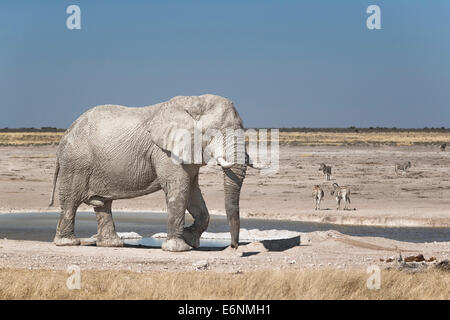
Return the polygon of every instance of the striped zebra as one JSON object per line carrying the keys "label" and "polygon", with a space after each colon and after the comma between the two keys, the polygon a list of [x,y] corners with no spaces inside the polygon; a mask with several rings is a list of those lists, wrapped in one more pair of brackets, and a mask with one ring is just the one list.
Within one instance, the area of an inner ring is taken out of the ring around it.
{"label": "striped zebra", "polygon": [[409,161],[402,163],[395,163],[395,172],[397,175],[399,171],[402,171],[404,174],[411,166],[411,162]]}
{"label": "striped zebra", "polygon": [[347,205],[351,203],[350,196],[350,190],[347,186],[340,187],[337,183],[333,183],[333,189],[331,192],[332,197],[334,195],[336,199],[337,203],[337,210],[340,210],[340,204],[341,200],[345,200],[345,205],[344,210],[347,210]]}
{"label": "striped zebra", "polygon": [[312,195],[315,203],[315,210],[320,210],[320,203],[321,201],[324,197],[324,192],[322,188],[318,185],[314,186],[316,187],[313,187]]}
{"label": "striped zebra", "polygon": [[326,163],[321,163],[320,166],[319,171],[322,171],[325,176],[326,174],[327,180],[328,181],[329,181],[331,176],[331,166],[328,166],[324,164]]}

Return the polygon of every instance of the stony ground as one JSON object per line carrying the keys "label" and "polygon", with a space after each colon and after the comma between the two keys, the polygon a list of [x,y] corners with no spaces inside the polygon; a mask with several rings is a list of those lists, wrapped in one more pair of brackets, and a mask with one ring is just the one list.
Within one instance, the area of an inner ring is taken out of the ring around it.
{"label": "stony ground", "polygon": [[214,248],[178,253],[165,252],[160,249],[138,248],[134,247],[114,248],[98,248],[94,246],[58,247],[48,242],[8,240],[0,240],[0,268],[53,269],[66,270],[69,265],[79,265],[81,269],[146,271],[178,271],[209,270],[221,272],[315,268],[364,269],[371,265],[378,265],[381,269],[394,265],[385,261],[392,258],[394,263],[401,254],[403,258],[422,254],[428,260],[434,257],[437,262],[450,258],[450,242],[425,243],[415,244],[379,238],[345,236],[335,231],[319,231],[301,235],[301,245],[293,245],[288,242],[279,246],[268,243],[254,242],[241,246],[236,250],[229,248],[224,249]]}

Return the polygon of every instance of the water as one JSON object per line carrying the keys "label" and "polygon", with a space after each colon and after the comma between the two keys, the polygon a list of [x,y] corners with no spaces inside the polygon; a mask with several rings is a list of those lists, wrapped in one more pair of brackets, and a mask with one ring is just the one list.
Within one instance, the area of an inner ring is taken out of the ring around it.
{"label": "water", "polygon": [[[356,236],[382,237],[395,240],[411,242],[450,242],[450,228],[404,227],[400,228],[364,226],[345,226],[328,224],[279,220],[257,219],[241,219],[241,228],[266,230],[274,229],[304,232],[335,230],[347,235]],[[0,238],[20,240],[52,241],[54,236],[59,215],[58,213],[17,213],[13,214],[0,214]],[[113,214],[117,232],[128,232],[135,231],[145,238],[140,240],[127,240],[127,243],[159,247],[164,239],[156,239],[150,238],[154,233],[167,232],[167,215],[163,213],[122,213],[118,212]],[[76,236],[81,238],[90,237],[98,231],[94,213],[81,212],[77,213],[75,229]],[[212,215],[207,232],[228,232],[229,228],[225,217]],[[228,246],[230,241],[214,240],[206,240],[201,240],[201,246]],[[187,215],[186,222],[187,226],[192,223],[192,219]]]}

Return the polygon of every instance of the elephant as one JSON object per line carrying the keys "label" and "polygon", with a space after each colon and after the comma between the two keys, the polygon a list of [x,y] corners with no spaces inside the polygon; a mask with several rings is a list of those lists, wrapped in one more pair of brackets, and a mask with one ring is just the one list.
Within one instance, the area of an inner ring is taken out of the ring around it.
{"label": "elephant", "polygon": [[[80,240],[75,237],[74,230],[76,210],[83,203],[93,206],[95,212],[98,231],[96,241],[97,246],[123,246],[123,240],[116,234],[111,208],[113,200],[134,198],[162,190],[165,194],[168,216],[168,229],[167,238],[162,245],[162,249],[168,251],[186,251],[199,246],[201,234],[207,229],[209,222],[209,214],[199,186],[198,177],[200,167],[208,164],[206,158],[202,158],[200,163],[190,163],[183,160],[175,161],[172,156],[177,145],[173,137],[180,128],[192,134],[195,123],[202,122],[202,133],[209,129],[216,129],[221,132],[229,129],[236,130],[243,129],[243,123],[231,100],[211,94],[198,96],[177,96],[165,102],[145,107],[128,107],[116,105],[108,105],[96,106],[82,114],[66,131],[60,141],[56,154],[56,162],[50,201],[50,206],[53,205],[57,180],[59,180],[60,217],[57,226],[54,243],[59,246],[80,244]],[[237,248],[239,243],[240,217],[239,210],[240,191],[248,165],[258,169],[258,165],[253,163],[245,151],[245,162],[227,161],[222,156],[213,158],[223,168],[225,209],[231,235],[231,248]],[[217,138],[202,142],[205,147],[214,150],[218,145]],[[186,209],[195,220],[191,226],[184,227]],[[236,154],[236,144],[230,144]]]}

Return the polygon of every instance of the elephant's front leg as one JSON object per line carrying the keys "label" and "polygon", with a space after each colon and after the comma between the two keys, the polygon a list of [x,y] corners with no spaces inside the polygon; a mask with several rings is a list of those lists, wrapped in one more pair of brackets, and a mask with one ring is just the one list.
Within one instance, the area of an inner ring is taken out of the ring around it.
{"label": "elephant's front leg", "polygon": [[184,229],[183,237],[188,244],[195,248],[199,247],[201,234],[207,229],[209,222],[209,213],[197,182],[193,186],[191,193],[191,196],[188,207],[188,210],[194,219],[194,223],[190,226]]}
{"label": "elephant's front leg", "polygon": [[119,247],[123,246],[123,240],[118,236],[116,232],[111,210],[112,201],[105,201],[103,206],[97,207],[94,208],[96,214],[96,218],[98,226],[98,230],[96,242],[96,245],[102,247]]}
{"label": "elephant's front leg", "polygon": [[168,213],[168,229],[167,240],[164,241],[161,248],[166,251],[171,251],[178,252],[192,250],[191,246],[187,244],[183,238],[184,225],[185,219],[185,211],[187,206],[189,193],[189,188],[181,188],[178,185],[166,191],[166,198]]}

